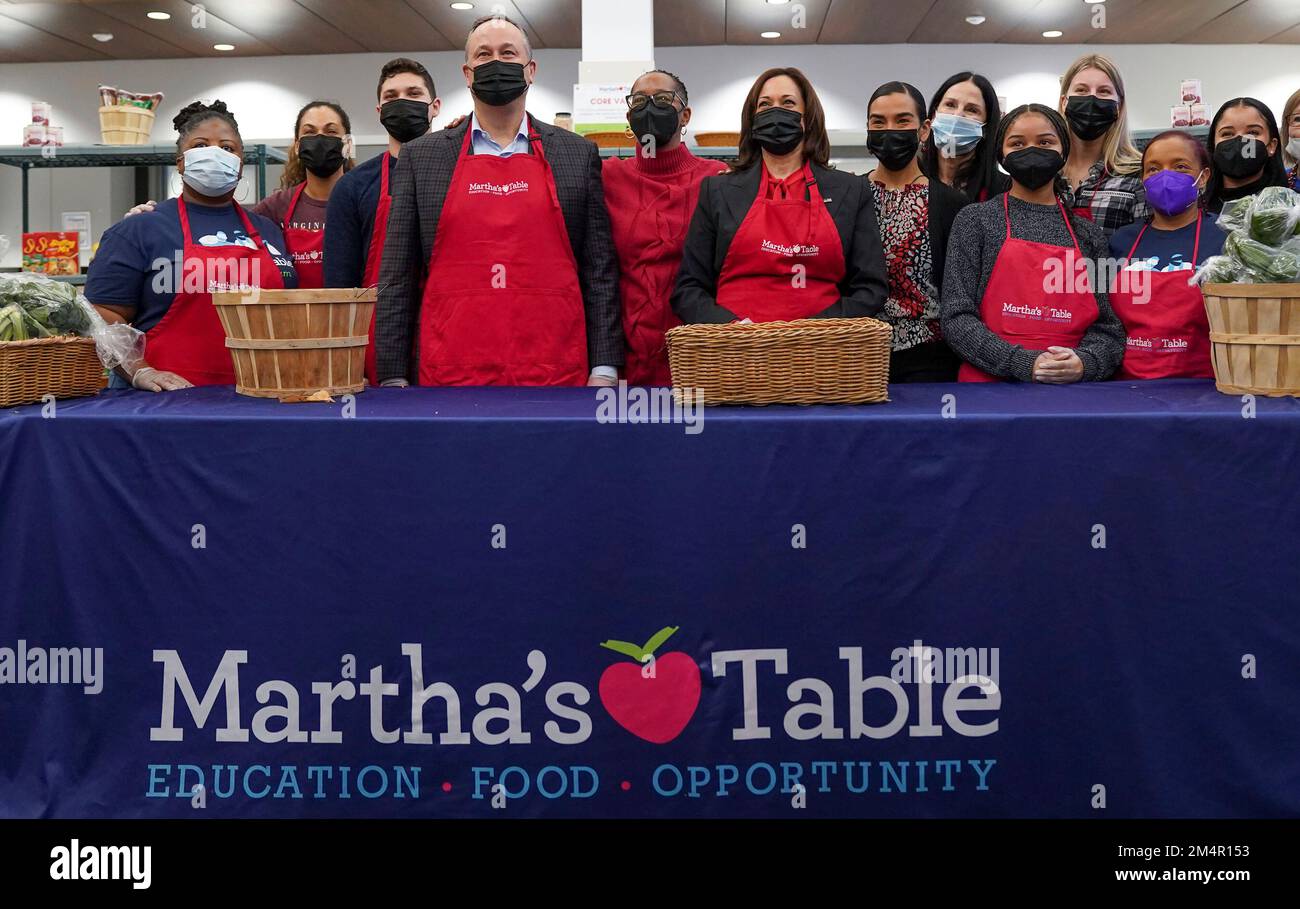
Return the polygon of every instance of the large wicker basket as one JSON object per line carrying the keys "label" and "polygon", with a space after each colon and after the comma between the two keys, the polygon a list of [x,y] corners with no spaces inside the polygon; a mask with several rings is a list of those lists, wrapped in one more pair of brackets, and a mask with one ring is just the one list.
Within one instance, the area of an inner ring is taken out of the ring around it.
{"label": "large wicker basket", "polygon": [[155,111],[128,105],[108,107],[99,107],[102,143],[112,145],[149,145],[155,120]]}
{"label": "large wicker basket", "polygon": [[595,131],[584,134],[587,139],[593,142],[600,148],[631,148],[637,145],[635,138],[628,134],[626,130],[616,131]]}
{"label": "large wicker basket", "polygon": [[667,332],[666,338],[674,390],[678,397],[702,391],[704,404],[859,404],[887,402],[891,339],[891,326],[874,318],[808,319],[786,322],[682,325]]}
{"label": "large wicker basket", "polygon": [[333,289],[260,290],[254,293],[214,292],[213,301],[227,335],[226,346],[230,349],[237,378],[236,392],[249,396],[277,398],[307,395],[322,391],[332,394],[358,393],[365,389],[364,364],[370,325],[376,299],[376,288]]}
{"label": "large wicker basket", "polygon": [[1207,284],[1202,287],[1210,328],[1213,366],[1218,390],[1228,394],[1252,394],[1268,396],[1300,396],[1300,284]]}
{"label": "large wicker basket", "polygon": [[39,402],[47,395],[63,398],[94,395],[107,385],[106,370],[97,356],[94,340],[88,338],[72,337],[56,337],[0,343],[0,408]]}
{"label": "large wicker basket", "polygon": [[710,132],[700,132],[695,135],[695,140],[698,147],[735,147],[739,145],[741,136],[739,132],[721,131],[714,131]]}

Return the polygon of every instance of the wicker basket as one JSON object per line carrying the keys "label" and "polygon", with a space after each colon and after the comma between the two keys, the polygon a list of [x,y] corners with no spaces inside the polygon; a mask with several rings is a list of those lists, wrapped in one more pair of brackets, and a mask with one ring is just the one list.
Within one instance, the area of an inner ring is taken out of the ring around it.
{"label": "wicker basket", "polygon": [[236,392],[249,396],[274,398],[310,395],[323,390],[331,395],[360,392],[365,389],[364,366],[370,323],[376,299],[376,288],[357,289],[262,290],[247,294],[236,291],[213,293],[213,301],[227,335],[226,345],[231,352],[237,379]]}
{"label": "wicker basket", "polygon": [[696,145],[700,147],[738,147],[740,143],[740,132],[700,132],[695,134]]}
{"label": "wicker basket", "polygon": [[1203,288],[1212,344],[1212,361],[1218,390],[1227,394],[1252,394],[1268,396],[1300,396],[1300,284],[1206,284]]}
{"label": "wicker basket", "polygon": [[150,141],[155,119],[155,111],[127,105],[109,107],[101,106],[99,110],[102,143],[110,145],[148,145]]}
{"label": "wicker basket", "polygon": [[637,146],[635,139],[625,131],[600,131],[584,133],[585,137],[601,148],[629,148]]}
{"label": "wicker basket", "polygon": [[69,398],[96,394],[107,385],[106,371],[96,352],[95,342],[91,339],[69,336],[0,343],[0,408],[38,402],[51,393],[57,398]]}
{"label": "wicker basket", "polygon": [[887,402],[892,331],[888,323],[868,318],[847,319],[807,319],[789,322],[712,325],[704,324],[680,326],[668,331],[666,338],[674,390],[679,399],[690,390],[702,391],[704,405],[733,404],[858,404]]}

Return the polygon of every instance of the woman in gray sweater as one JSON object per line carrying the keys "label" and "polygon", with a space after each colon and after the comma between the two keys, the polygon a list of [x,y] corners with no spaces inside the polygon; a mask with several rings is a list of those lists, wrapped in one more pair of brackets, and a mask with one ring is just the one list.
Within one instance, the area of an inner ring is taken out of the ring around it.
{"label": "woman in gray sweater", "polygon": [[1059,199],[1061,170],[1069,153],[1069,129],[1059,112],[1035,103],[1015,109],[1000,122],[996,137],[999,161],[1013,179],[1009,192],[961,211],[953,224],[944,277],[941,314],[943,336],[963,362],[959,381],[1019,380],[1058,384],[1108,379],[1125,354],[1125,331],[1110,305],[1104,284],[1109,248],[1104,232],[1094,224],[1071,215]]}

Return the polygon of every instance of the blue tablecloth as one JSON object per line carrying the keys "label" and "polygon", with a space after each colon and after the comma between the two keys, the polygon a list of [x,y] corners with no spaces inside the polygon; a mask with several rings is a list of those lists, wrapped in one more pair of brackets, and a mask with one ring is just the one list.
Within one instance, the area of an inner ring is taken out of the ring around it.
{"label": "blue tablecloth", "polygon": [[[893,403],[871,407],[706,409],[702,423],[610,423],[594,389],[377,389],[334,404],[281,405],[211,388],[156,395],[126,391],[0,413],[0,814],[29,816],[1296,816],[1300,799],[1300,403],[1219,395],[1207,381],[1053,387],[925,385],[892,388]],[[662,628],[677,628],[646,663],[601,642],[643,644]]]}

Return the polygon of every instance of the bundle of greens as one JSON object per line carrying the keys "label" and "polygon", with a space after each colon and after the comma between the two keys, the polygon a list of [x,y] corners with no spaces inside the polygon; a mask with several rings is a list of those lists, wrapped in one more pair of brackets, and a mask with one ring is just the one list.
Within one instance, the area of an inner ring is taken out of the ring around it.
{"label": "bundle of greens", "polygon": [[1269,187],[1255,195],[1225,204],[1217,223],[1227,233],[1222,256],[1211,257],[1199,270],[1195,279],[1202,283],[1244,283],[1251,284],[1300,282],[1300,194],[1285,187]]}
{"label": "bundle of greens", "polygon": [[1275,186],[1266,188],[1253,197],[1246,219],[1250,238],[1270,246],[1280,246],[1300,233],[1300,195],[1286,187]]}
{"label": "bundle of greens", "polygon": [[11,275],[0,275],[0,341],[16,341],[62,335],[90,336],[92,327],[92,311],[87,303],[79,298],[75,286],[39,275],[22,273]]}

